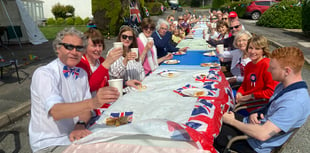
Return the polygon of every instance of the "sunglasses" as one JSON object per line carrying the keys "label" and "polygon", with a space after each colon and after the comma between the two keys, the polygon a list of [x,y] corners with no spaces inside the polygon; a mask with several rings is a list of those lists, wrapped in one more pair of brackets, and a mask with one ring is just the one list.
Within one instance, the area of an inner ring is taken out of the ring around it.
{"label": "sunglasses", "polygon": [[123,36],[121,36],[123,40],[124,38],[124,40],[128,38],[128,40],[133,40],[133,36],[122,35]]}
{"label": "sunglasses", "polygon": [[152,31],[156,28],[152,27],[145,27],[142,29],[147,30],[148,30]]}
{"label": "sunglasses", "polygon": [[171,22],[175,20],[174,19],[170,19]]}
{"label": "sunglasses", "polygon": [[185,20],[181,18],[179,19],[177,20]]}
{"label": "sunglasses", "polygon": [[222,20],[227,20],[229,18],[222,18]]}
{"label": "sunglasses", "polygon": [[66,49],[70,51],[73,51],[71,50],[76,49],[76,51],[80,52],[84,52],[84,46],[76,46],[71,44],[65,43],[59,43],[59,45],[61,45]]}
{"label": "sunglasses", "polygon": [[236,25],[236,26],[229,27],[230,29],[231,30],[235,28],[235,29],[239,28],[240,25]]}
{"label": "sunglasses", "polygon": [[217,20],[217,18],[212,18],[212,20]]}

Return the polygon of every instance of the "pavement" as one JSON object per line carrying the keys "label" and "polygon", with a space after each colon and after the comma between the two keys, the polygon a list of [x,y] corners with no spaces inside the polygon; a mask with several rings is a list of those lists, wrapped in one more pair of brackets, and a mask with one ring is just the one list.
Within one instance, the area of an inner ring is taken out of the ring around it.
{"label": "pavement", "polygon": [[[0,128],[14,122],[22,116],[27,115],[30,111],[30,87],[32,75],[36,68],[40,66],[44,65],[56,58],[56,56],[52,48],[52,41],[50,41],[39,45],[23,44],[22,43],[22,47],[15,45],[5,46],[0,46],[0,54],[7,59],[14,58],[18,59],[19,74],[21,79],[21,83],[18,83],[15,71],[12,67],[8,67],[4,69],[4,74],[3,79],[0,80]],[[251,20],[240,20],[245,25],[246,29],[252,32],[263,35],[267,37],[271,45],[275,48],[285,46],[297,46],[304,52],[305,58],[308,64],[310,64],[310,38],[305,37],[299,29],[292,29],[294,30],[276,28],[256,27],[255,25],[255,21]],[[103,57],[105,57],[107,49],[111,48],[112,44],[115,40],[115,37],[110,40],[105,39],[106,49],[103,53]],[[163,14],[163,18],[172,12],[167,11]],[[160,17],[156,17],[156,16],[151,18],[156,21]],[[30,60],[30,56],[35,59]],[[307,126],[309,127],[309,121]]]}

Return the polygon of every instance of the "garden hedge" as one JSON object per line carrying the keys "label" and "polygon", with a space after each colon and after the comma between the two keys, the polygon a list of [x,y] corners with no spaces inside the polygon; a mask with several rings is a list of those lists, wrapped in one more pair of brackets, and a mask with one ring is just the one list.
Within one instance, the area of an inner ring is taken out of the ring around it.
{"label": "garden hedge", "polygon": [[306,36],[310,36],[310,0],[304,0],[303,4],[302,5],[302,29],[304,33]]}
{"label": "garden hedge", "polygon": [[158,2],[149,2],[151,3],[147,3],[146,2],[145,7],[148,8],[149,13],[151,16],[154,15],[160,15],[162,14],[161,7],[162,3]]}
{"label": "garden hedge", "polygon": [[279,3],[274,5],[265,12],[262,15],[259,20],[256,24],[260,26],[271,27],[278,28],[297,29],[301,29],[301,21],[302,21],[301,17],[301,13],[302,7],[297,5],[297,1],[283,1]]}

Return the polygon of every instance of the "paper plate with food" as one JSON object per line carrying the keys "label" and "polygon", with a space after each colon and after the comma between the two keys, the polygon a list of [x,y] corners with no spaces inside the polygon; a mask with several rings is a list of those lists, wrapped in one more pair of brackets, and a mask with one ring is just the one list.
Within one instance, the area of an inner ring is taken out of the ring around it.
{"label": "paper plate with food", "polygon": [[219,68],[220,66],[220,64],[218,63],[201,63],[200,66],[204,67],[208,67]]}
{"label": "paper plate with food", "polygon": [[187,53],[182,51],[178,51],[173,53],[175,55],[185,55]]}
{"label": "paper plate with food", "polygon": [[160,73],[161,76],[171,78],[178,76],[180,73],[181,72],[173,71],[166,71],[162,73]]}
{"label": "paper plate with food", "polygon": [[166,64],[176,64],[180,63],[180,61],[178,60],[173,59],[175,60],[167,60],[163,62]]}
{"label": "paper plate with food", "polygon": [[182,93],[182,94],[193,97],[199,97],[206,96],[208,92],[207,91],[206,89],[198,88],[189,88],[185,89],[181,91]]}
{"label": "paper plate with food", "polygon": [[203,72],[195,74],[194,73],[193,78],[197,79],[195,78],[203,78],[208,77],[209,74],[206,72]]}
{"label": "paper plate with food", "polygon": [[136,84],[137,88],[136,90],[139,91],[145,91],[147,88],[147,86],[142,84],[137,84],[139,83]]}
{"label": "paper plate with food", "polygon": [[202,55],[207,56],[216,56],[216,53],[212,51],[213,52],[206,52]]}

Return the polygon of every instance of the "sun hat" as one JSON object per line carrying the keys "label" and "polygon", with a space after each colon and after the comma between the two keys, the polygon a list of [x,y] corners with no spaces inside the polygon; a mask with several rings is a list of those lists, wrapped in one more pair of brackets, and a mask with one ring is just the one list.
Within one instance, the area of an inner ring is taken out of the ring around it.
{"label": "sun hat", "polygon": [[238,16],[236,12],[235,11],[231,11],[231,13],[230,11],[228,17],[231,18],[236,18]]}

